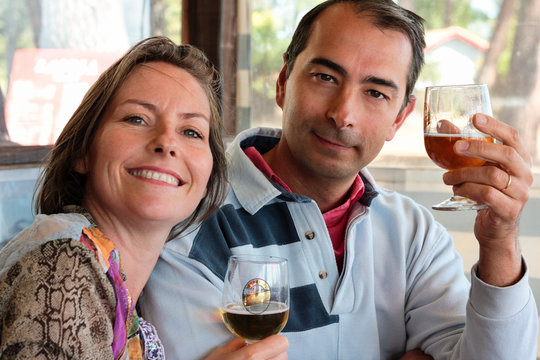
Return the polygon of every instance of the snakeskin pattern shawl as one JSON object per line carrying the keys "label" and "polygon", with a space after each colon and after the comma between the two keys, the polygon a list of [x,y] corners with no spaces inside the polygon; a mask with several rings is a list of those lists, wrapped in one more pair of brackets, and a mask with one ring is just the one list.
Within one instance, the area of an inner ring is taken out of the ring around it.
{"label": "snakeskin pattern shawl", "polygon": [[34,223],[4,247],[0,253],[0,359],[26,359],[30,358],[51,359],[164,359],[162,346],[153,326],[139,318],[124,283],[125,279],[120,267],[119,255],[112,242],[99,231],[88,213],[79,207],[69,207],[66,214],[36,216]]}

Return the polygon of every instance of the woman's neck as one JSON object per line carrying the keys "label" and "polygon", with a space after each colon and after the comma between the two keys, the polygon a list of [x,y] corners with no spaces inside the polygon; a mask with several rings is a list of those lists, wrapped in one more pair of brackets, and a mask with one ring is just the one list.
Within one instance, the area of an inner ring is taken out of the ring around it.
{"label": "woman's neck", "polygon": [[133,300],[137,300],[149,277],[155,265],[172,227],[175,224],[164,224],[160,222],[129,220],[129,223],[125,223],[125,216],[124,222],[120,219],[105,215],[101,211],[90,211],[100,231],[110,239],[119,253],[120,261],[120,265],[126,276],[126,286]]}
{"label": "woman's neck", "polygon": [[158,259],[161,250],[161,246],[157,252],[155,248],[151,249],[142,250],[139,248],[134,248],[131,246],[127,248],[119,244],[115,244],[118,250],[120,258],[120,265],[125,273],[126,277],[125,285],[134,302],[136,302],[146,283]]}

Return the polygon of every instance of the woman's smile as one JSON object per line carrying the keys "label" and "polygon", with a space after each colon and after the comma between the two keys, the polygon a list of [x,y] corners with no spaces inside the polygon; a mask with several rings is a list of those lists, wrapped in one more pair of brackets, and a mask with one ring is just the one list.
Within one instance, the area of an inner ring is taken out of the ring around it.
{"label": "woman's smile", "polygon": [[184,183],[180,177],[176,175],[170,175],[172,174],[160,171],[148,169],[143,169],[139,168],[137,169],[129,169],[128,173],[136,177],[155,181],[164,183],[175,186],[180,186],[184,184]]}

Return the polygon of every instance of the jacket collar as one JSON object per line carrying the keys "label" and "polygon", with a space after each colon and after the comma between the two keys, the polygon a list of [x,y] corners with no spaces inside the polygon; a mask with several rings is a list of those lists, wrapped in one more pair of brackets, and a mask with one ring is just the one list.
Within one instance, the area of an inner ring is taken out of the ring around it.
{"label": "jacket collar", "polygon": [[[255,213],[271,200],[278,197],[283,200],[302,202],[310,202],[312,200],[304,196],[287,192],[279,186],[271,182],[266,176],[262,174],[245,154],[242,149],[253,146],[261,153],[265,153],[275,146],[281,136],[281,129],[263,127],[246,130],[238,134],[227,150],[229,157],[229,170],[230,184],[239,203],[245,210],[251,214]],[[363,205],[369,206],[371,202],[378,194],[374,185],[374,180],[367,170],[363,169],[360,173],[366,188],[364,194],[360,200]]]}

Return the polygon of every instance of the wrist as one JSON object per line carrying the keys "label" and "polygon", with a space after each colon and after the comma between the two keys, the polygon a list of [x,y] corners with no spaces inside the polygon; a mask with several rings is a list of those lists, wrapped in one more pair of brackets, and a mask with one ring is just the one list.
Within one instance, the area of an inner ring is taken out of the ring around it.
{"label": "wrist", "polygon": [[523,261],[521,256],[521,252],[516,247],[491,249],[491,248],[481,247],[477,271],[477,277],[486,283],[494,286],[503,287],[512,285],[518,282],[523,277],[524,271]]}

